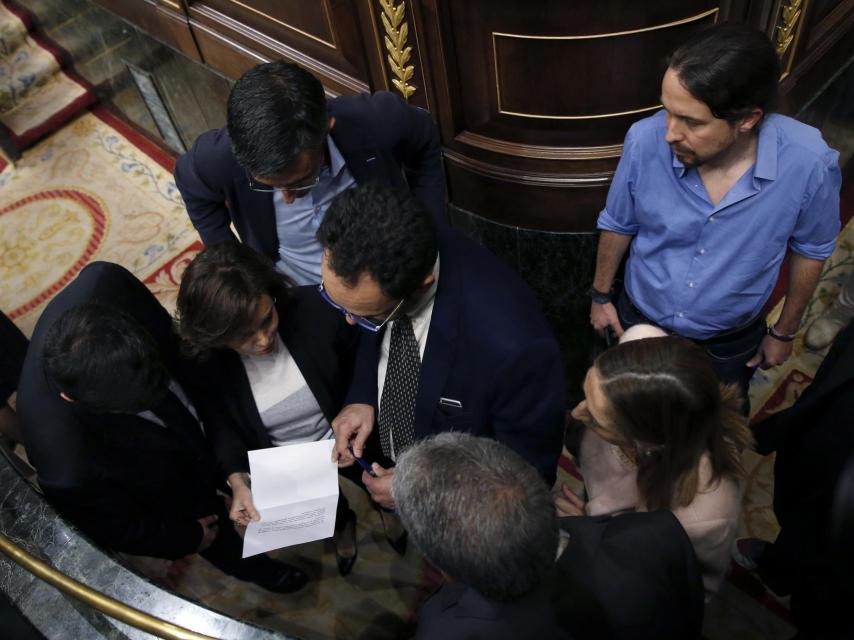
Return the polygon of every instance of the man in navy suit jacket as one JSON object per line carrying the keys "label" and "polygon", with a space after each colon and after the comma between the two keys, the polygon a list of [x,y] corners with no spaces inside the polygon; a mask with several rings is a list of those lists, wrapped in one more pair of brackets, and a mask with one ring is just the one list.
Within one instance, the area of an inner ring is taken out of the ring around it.
{"label": "man in navy suit jacket", "polygon": [[20,378],[18,406],[26,450],[47,499],[65,517],[104,547],[132,554],[174,559],[198,552],[223,571],[278,593],[300,589],[308,579],[299,569],[261,555],[241,560],[241,540],[229,522],[223,501],[217,494],[216,468],[203,429],[214,428],[223,413],[205,367],[181,356],[170,316],[138,279],[118,264],[97,262],[87,265],[75,279],[48,304],[36,325]]}
{"label": "man in navy suit jacket", "polygon": [[228,127],[201,134],[190,151],[177,160],[174,177],[194,226],[206,245],[234,239],[230,226],[233,222],[241,241],[276,260],[277,267],[300,284],[319,282],[321,250],[314,234],[333,196],[357,184],[377,182],[409,189],[442,225],[445,218],[445,189],[438,132],[429,112],[406,104],[398,95],[387,92],[340,97],[327,101],[321,83],[301,67],[280,60],[252,68],[234,84],[228,103]]}
{"label": "man in navy suit jacket", "polygon": [[[360,456],[377,417],[379,437],[372,438],[377,478],[362,474],[367,488],[378,505],[394,507],[390,491],[393,459],[414,440],[445,431],[463,431],[500,440],[533,465],[551,486],[555,478],[565,411],[563,364],[556,340],[528,287],[514,272],[481,246],[447,229],[438,235],[429,214],[405,191],[375,185],[356,188],[338,196],[317,233],[324,249],[322,295],[352,323],[363,327],[353,381],[344,409],[332,423],[336,438],[335,458],[342,464],[352,464],[348,443]],[[414,369],[395,356],[395,332],[406,328],[411,358],[417,360]],[[411,394],[403,400],[397,393],[409,385]]]}

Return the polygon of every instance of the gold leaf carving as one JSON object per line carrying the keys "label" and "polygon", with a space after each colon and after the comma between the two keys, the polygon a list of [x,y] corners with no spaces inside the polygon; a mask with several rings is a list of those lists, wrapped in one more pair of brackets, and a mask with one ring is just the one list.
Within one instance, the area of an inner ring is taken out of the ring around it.
{"label": "gold leaf carving", "polygon": [[396,5],[393,0],[378,0],[382,11],[380,15],[385,33],[384,42],[388,55],[387,60],[393,77],[392,84],[406,100],[416,92],[416,87],[408,83],[414,77],[414,66],[406,64],[411,60],[412,47],[407,45],[409,27],[405,19],[406,6],[404,1]]}
{"label": "gold leaf carving", "polygon": [[790,0],[787,4],[781,6],[780,18],[776,27],[776,52],[782,59],[792,42],[802,14],[802,8],[803,0]]}

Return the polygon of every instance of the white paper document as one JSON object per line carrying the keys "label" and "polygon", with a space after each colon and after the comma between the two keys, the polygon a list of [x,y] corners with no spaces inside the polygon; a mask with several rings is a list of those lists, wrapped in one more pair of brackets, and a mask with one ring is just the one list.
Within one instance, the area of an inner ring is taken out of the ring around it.
{"label": "white paper document", "polygon": [[252,484],[253,501],[261,517],[261,522],[250,522],[244,534],[243,558],[280,548],[327,538],[333,535],[339,491],[337,465],[330,459],[335,440],[326,440],[256,450],[248,452]]}

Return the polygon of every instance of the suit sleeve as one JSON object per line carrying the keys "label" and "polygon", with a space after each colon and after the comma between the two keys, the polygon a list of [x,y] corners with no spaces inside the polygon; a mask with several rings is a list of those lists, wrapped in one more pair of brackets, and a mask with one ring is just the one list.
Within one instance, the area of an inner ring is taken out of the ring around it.
{"label": "suit sleeve", "polygon": [[218,422],[209,422],[205,425],[208,431],[208,438],[213,448],[215,457],[219,468],[219,474],[224,481],[231,473],[244,472],[249,472],[248,456],[246,446],[242,439],[235,429],[226,423],[217,421]]}
{"label": "suit sleeve", "polygon": [[103,482],[96,486],[56,487],[41,485],[46,497],[61,515],[78,526],[98,544],[107,548],[130,554],[175,559],[194,553],[201,543],[203,532],[198,522],[191,518],[171,518],[153,517],[140,505],[135,504],[132,498],[113,483]]}
{"label": "suit sleeve", "polygon": [[378,92],[374,97],[382,102],[382,110],[387,120],[387,130],[396,132],[395,139],[391,141],[393,153],[402,167],[411,192],[430,212],[440,228],[447,226],[445,207],[445,184],[439,133],[430,113],[424,109],[406,104],[399,95],[388,92]]}
{"label": "suit sleeve", "polygon": [[231,219],[226,203],[225,193],[216,187],[218,180],[209,169],[215,162],[211,157],[214,145],[212,137],[219,133],[214,131],[203,134],[198,138],[191,149],[177,160],[174,173],[175,183],[183,198],[188,214],[202,241],[206,246],[229,240],[236,240],[230,228]]}
{"label": "suit sleeve", "polygon": [[555,483],[558,460],[562,449],[563,431],[565,417],[564,370],[560,352],[553,339],[538,339],[507,360],[497,373],[497,386],[493,402],[491,419],[496,440],[503,442],[518,453],[536,468],[550,487]]}
{"label": "suit sleeve", "polygon": [[6,401],[18,387],[21,372],[28,345],[28,340],[12,321],[0,311],[0,405]]}

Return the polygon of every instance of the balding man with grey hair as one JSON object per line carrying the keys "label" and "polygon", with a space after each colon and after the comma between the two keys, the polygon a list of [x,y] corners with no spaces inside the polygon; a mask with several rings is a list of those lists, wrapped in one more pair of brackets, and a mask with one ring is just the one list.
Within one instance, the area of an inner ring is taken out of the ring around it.
{"label": "balding man with grey hair", "polygon": [[537,638],[569,638],[559,627],[550,604],[548,587],[558,547],[558,523],[550,494],[535,469],[511,449],[493,440],[449,431],[415,444],[398,458],[392,489],[397,511],[411,539],[447,581],[425,604],[419,615],[418,638],[518,638],[523,632]]}

